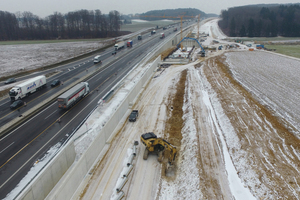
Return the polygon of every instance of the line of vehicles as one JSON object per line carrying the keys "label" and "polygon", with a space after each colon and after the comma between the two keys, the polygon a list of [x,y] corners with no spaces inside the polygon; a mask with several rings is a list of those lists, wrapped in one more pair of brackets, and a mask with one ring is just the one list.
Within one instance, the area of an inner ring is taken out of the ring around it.
{"label": "line of vehicles", "polygon": [[[47,81],[45,76],[41,75],[30,79],[22,83],[20,83],[14,86],[9,92],[9,94],[11,102],[13,102],[18,101],[11,106],[12,109],[19,107],[23,102],[20,100],[27,96],[28,96],[33,93],[46,87]],[[85,82],[83,83],[78,84],[80,88],[84,87],[83,93],[81,89],[79,93],[74,94],[75,96],[67,100],[63,98],[67,98],[70,94],[73,94],[73,91],[67,91],[64,95],[66,96],[60,96],[58,100],[59,104],[59,108],[67,109],[75,102],[74,99],[76,100],[84,96],[89,92],[89,88],[88,83]],[[127,42],[123,41],[118,42],[114,46],[115,52],[112,54],[116,54],[117,51],[125,47],[125,43],[127,47],[132,47],[133,45],[133,40],[128,40]],[[93,60],[94,64],[102,64],[101,55],[96,55]],[[57,86],[61,84],[61,80],[55,80],[51,83],[51,87],[53,87]],[[6,84],[10,84],[16,82],[16,78],[11,78],[4,82]],[[141,34],[137,36],[137,40],[142,40],[142,36]],[[161,33],[160,37],[161,39],[165,38],[165,34]],[[150,35],[155,34],[156,34],[156,30],[152,30]],[[71,90],[74,88],[70,89]]]}
{"label": "line of vehicles", "polygon": [[[9,95],[12,102],[10,106],[11,109],[15,109],[27,104],[20,99],[22,99],[39,90],[46,87],[47,81],[45,76],[41,75],[30,79],[22,83],[16,85],[9,91]],[[68,109],[72,106],[82,98],[87,95],[90,91],[88,82],[81,82],[70,89],[58,97],[57,102],[58,100],[58,107],[62,109]],[[57,86],[61,84],[61,80],[55,80],[51,83],[51,87],[53,87]]]}

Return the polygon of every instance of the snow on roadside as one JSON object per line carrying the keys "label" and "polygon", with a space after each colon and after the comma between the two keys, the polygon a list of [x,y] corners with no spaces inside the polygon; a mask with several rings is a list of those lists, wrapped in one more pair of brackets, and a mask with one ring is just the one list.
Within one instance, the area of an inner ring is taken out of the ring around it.
{"label": "snow on roadside", "polygon": [[86,121],[86,126],[82,126],[74,135],[75,141],[76,160],[78,160],[101,130],[102,128],[110,118],[112,114],[119,106],[123,101],[134,86],[141,78],[151,65],[153,63],[149,63],[144,67],[139,67],[135,66],[133,71],[128,72],[128,76],[126,77],[122,83],[123,86],[116,92],[114,97],[107,103],[101,103],[98,107]]}
{"label": "snow on roadside", "polygon": [[52,146],[42,158],[36,162],[33,166],[24,177],[18,184],[3,200],[8,200],[15,199],[19,193],[21,193],[24,188],[28,185],[37,174],[39,171],[43,170],[43,169],[48,163],[57,153],[60,149],[61,145],[61,143],[57,143],[56,145]]}

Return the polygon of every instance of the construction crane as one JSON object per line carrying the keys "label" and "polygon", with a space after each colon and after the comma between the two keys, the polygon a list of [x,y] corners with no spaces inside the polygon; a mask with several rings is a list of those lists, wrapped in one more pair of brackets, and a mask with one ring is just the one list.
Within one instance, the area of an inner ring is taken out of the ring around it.
{"label": "construction crane", "polygon": [[199,39],[199,35],[200,21],[200,13],[198,16],[197,29],[197,41]]}

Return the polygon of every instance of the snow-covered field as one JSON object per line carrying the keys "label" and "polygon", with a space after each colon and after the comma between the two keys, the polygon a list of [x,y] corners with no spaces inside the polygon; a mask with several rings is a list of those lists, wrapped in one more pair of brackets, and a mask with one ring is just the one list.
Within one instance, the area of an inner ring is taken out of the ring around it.
{"label": "snow-covered field", "polygon": [[8,76],[20,72],[38,68],[52,64],[54,64],[94,50],[103,46],[103,42],[99,41],[99,42],[93,41],[95,42],[69,42],[55,43],[35,44],[13,45],[1,45],[0,52],[0,77]]}
{"label": "snow-covered field", "polygon": [[[127,199],[160,199],[164,200],[199,199],[300,199],[300,185],[299,112],[297,108],[299,96],[299,61],[262,51],[252,52],[238,49],[234,52],[228,52],[221,56],[214,56],[221,52],[212,53],[202,62],[198,61],[185,65],[171,66],[157,73],[140,97],[134,108],[139,110],[139,117],[135,123],[126,122],[114,139],[105,156],[93,174],[87,186],[81,195],[73,198],[78,199],[114,199],[116,195],[115,189],[120,180],[120,175],[132,150],[133,142],[140,139],[140,135],[146,132],[153,132],[176,146],[178,150],[175,166],[175,175],[168,177],[164,175],[162,166],[154,155],[150,155],[147,161],[143,160],[144,145],[140,143],[133,163],[134,167],[123,190]],[[121,93],[98,109],[87,121],[90,128],[95,123],[103,123],[125,95]],[[183,125],[180,131],[182,140],[172,136],[169,120],[177,111],[170,108],[179,102],[173,101],[178,91],[182,92],[183,103],[181,107]],[[224,37],[218,29],[216,19],[203,26],[200,30],[210,32],[210,40]],[[137,69],[128,78],[127,83],[121,91],[129,91],[134,78],[143,73],[143,69]],[[79,140],[87,144],[92,140],[93,134],[87,134]],[[78,141],[77,148],[78,156],[84,152],[85,146]],[[90,133],[97,132],[91,128]],[[182,77],[186,77],[182,85]]]}
{"label": "snow-covered field", "polygon": [[226,54],[227,60],[226,60],[232,70],[234,78],[238,80],[246,89],[250,91],[264,104],[269,106],[274,112],[274,113],[293,125],[296,129],[295,133],[300,139],[300,109],[298,105],[300,104],[300,83],[299,79],[300,73],[300,59],[291,59],[285,56],[279,56],[275,54],[271,54],[266,52],[258,52],[260,51],[250,52],[247,51],[243,52],[234,52]]}

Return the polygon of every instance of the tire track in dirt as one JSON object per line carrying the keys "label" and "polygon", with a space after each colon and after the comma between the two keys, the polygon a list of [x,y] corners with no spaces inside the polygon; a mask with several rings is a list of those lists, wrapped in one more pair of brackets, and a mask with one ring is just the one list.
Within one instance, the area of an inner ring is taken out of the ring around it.
{"label": "tire track in dirt", "polygon": [[192,108],[195,121],[195,127],[197,127],[198,144],[198,160],[200,181],[200,185],[201,191],[203,195],[203,199],[232,199],[228,185],[227,176],[226,171],[223,164],[223,156],[220,151],[218,139],[215,135],[215,127],[210,123],[208,123],[210,114],[202,100],[203,98],[202,91],[204,88],[200,75],[196,76],[192,75],[197,73],[201,74],[201,68],[195,69],[190,69],[189,74],[189,83],[192,96],[190,99],[191,103],[193,101]]}

